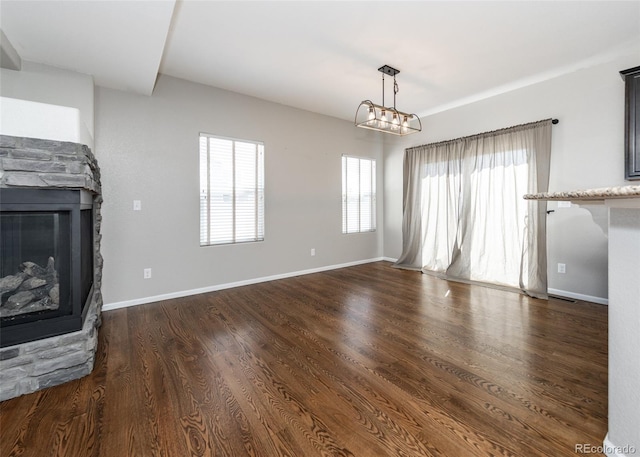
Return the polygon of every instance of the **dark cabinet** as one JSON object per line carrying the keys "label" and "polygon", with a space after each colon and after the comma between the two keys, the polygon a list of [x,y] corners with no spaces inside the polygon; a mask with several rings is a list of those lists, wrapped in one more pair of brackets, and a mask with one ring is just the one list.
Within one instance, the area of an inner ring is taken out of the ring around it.
{"label": "dark cabinet", "polygon": [[625,179],[630,180],[640,180],[640,66],[619,72],[625,82]]}

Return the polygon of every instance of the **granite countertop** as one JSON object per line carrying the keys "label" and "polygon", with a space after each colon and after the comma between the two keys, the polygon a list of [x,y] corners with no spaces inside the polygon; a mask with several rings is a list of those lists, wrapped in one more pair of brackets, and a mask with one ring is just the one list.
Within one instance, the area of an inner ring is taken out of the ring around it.
{"label": "granite countertop", "polygon": [[531,200],[557,200],[566,201],[587,200],[585,201],[616,199],[629,198],[640,198],[640,185],[631,185],[627,186],[608,187],[592,189],[568,191],[556,192],[549,192],[524,195],[524,199]]}

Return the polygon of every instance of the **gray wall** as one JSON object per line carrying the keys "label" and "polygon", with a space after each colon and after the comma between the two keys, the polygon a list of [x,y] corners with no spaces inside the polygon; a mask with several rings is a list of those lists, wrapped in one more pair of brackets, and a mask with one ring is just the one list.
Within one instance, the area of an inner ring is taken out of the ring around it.
{"label": "gray wall", "polygon": [[[349,154],[375,158],[378,162],[378,190],[382,192],[382,144],[374,133],[354,128],[352,123],[169,77],[160,74],[153,96],[147,97],[100,87],[96,88],[95,147],[102,174],[104,200],[103,213],[104,298],[107,305],[111,305],[224,284],[380,257],[382,253],[382,198],[378,198],[379,230],[373,233],[341,235],[341,154]],[[235,245],[199,247],[198,132],[265,142],[265,242]],[[133,199],[142,200],[142,211],[133,211]],[[152,268],[152,279],[143,279],[143,268]],[[310,248],[316,248],[316,257],[310,257]]]}
{"label": "gray wall", "polygon": [[[557,78],[424,118],[424,132],[400,140],[353,128],[351,123],[160,75],[152,98],[97,87],[95,101],[97,143],[95,149],[105,177],[105,253],[111,264],[105,267],[105,291],[107,303],[139,298],[378,257],[398,258],[401,250],[402,156],[405,147],[463,136],[554,116],[562,121],[553,130],[551,191],[623,184],[623,85],[617,71],[637,65],[637,52]],[[267,147],[267,241],[256,245],[202,248],[197,247],[197,207],[191,195],[197,195],[197,133],[203,132],[264,141]],[[607,298],[606,211],[602,207],[560,208],[548,219],[549,288],[588,299],[603,300]],[[94,106],[92,77],[25,61],[22,72],[1,69],[0,95],[80,108],[91,131]],[[375,234],[341,236],[339,232],[339,157],[342,153],[378,157],[379,229]],[[141,269],[149,266],[155,271],[152,280],[141,281]],[[143,200],[143,212],[131,212],[132,199]],[[181,222],[167,218],[165,207],[181,214]],[[161,256],[171,250],[180,270]],[[185,233],[183,242],[169,241],[174,233]],[[558,262],[567,264],[567,274],[557,274]],[[316,248],[317,257],[308,256],[311,247]],[[156,248],[162,243],[167,244],[162,252]]]}
{"label": "gray wall", "polygon": [[[611,61],[580,70],[543,82],[423,118],[423,132],[395,141],[387,139],[385,145],[384,171],[385,175],[384,256],[398,258],[402,249],[401,223],[402,217],[402,158],[406,147],[451,139],[547,118],[558,118],[561,122],[553,127],[550,191],[557,191],[630,184],[624,181],[624,86],[618,71],[638,65],[638,49],[636,53],[615,57]],[[605,302],[607,295],[607,214],[605,208],[587,207],[556,208],[557,203],[549,203],[548,209],[557,209],[548,219],[549,288],[553,292]],[[566,263],[566,274],[557,274],[557,263]]]}

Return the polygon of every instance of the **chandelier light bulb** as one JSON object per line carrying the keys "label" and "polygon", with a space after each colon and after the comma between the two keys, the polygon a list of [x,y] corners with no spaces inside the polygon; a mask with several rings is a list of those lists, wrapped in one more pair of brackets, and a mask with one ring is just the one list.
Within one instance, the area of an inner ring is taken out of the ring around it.
{"label": "chandelier light bulb", "polygon": [[375,111],[373,107],[370,107],[369,109],[368,116],[368,120],[372,120],[375,119]]}
{"label": "chandelier light bulb", "polygon": [[386,110],[383,109],[381,112],[381,122],[385,124],[387,123]]}
{"label": "chandelier light bulb", "polygon": [[403,121],[401,126],[401,130],[402,134],[406,134],[408,131],[409,124],[408,123],[408,119],[406,115],[404,116],[403,117]]}

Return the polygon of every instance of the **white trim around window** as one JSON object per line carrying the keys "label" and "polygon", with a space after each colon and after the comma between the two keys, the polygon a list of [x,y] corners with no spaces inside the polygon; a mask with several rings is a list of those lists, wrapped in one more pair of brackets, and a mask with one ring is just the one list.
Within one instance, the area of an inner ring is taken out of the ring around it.
{"label": "white trim around window", "polygon": [[200,183],[200,246],[206,246],[260,241],[264,240],[264,144],[259,142],[220,137],[200,132],[199,145]]}
{"label": "white trim around window", "polygon": [[376,163],[374,159],[342,155],[342,234],[350,233],[371,232],[376,230]]}

